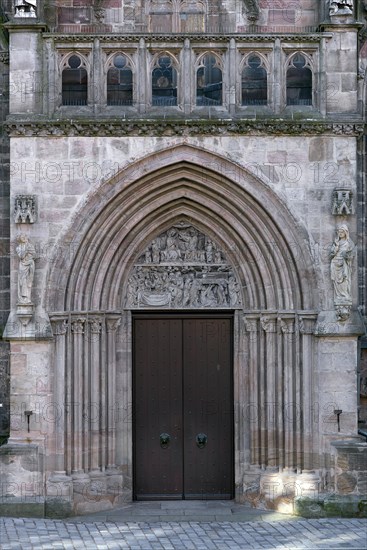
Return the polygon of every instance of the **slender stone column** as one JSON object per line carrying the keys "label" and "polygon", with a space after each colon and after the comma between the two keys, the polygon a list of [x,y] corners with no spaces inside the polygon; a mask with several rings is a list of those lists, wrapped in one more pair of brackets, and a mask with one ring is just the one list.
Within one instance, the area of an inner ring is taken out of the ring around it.
{"label": "slender stone column", "polygon": [[92,473],[99,471],[100,463],[99,457],[100,457],[99,435],[100,427],[100,390],[100,338],[102,327],[102,323],[100,318],[90,320],[90,352],[91,356],[90,371],[90,394],[91,394],[89,406],[90,430],[90,469]]}
{"label": "slender stone column", "polygon": [[258,400],[258,317],[250,316],[246,316],[245,321],[245,326],[248,336],[249,362],[249,390],[250,399],[246,410],[247,412],[246,417],[248,420],[250,428],[251,450],[251,464],[259,467],[260,461],[259,451],[260,441],[259,426],[261,414],[259,401]]}
{"label": "slender stone column", "polygon": [[72,416],[73,440],[73,447],[72,474],[77,475],[83,473],[83,458],[82,454],[83,448],[82,444],[83,430],[83,420],[82,416],[83,406],[83,344],[84,326],[86,319],[80,317],[72,321],[73,345],[73,401],[71,409]]}
{"label": "slender stone column", "polygon": [[142,37],[139,42],[138,64],[137,69],[136,77],[137,81],[137,97],[138,109],[140,113],[144,113],[146,111],[147,101],[147,90],[146,73],[148,64],[146,57],[146,48],[145,41]]}
{"label": "slender stone column", "polygon": [[182,93],[182,99],[184,106],[184,113],[188,115],[191,111],[191,101],[194,94],[192,79],[193,72],[192,61],[192,55],[190,47],[190,40],[186,37],[184,41],[184,46],[182,54],[182,67],[181,72],[180,85]]}
{"label": "slender stone column", "polygon": [[66,336],[68,327],[67,318],[62,318],[54,322],[55,348],[55,366],[54,379],[55,387],[54,392],[55,414],[55,472],[60,473],[65,473],[65,363],[66,341]]}
{"label": "slender stone column", "polygon": [[228,56],[227,61],[228,59],[227,84],[227,96],[225,99],[225,104],[231,114],[234,114],[236,109],[236,76],[238,68],[237,67],[237,57],[236,42],[234,38],[231,38],[229,46]]}
{"label": "slender stone column", "polygon": [[314,382],[313,378],[314,334],[316,319],[316,315],[311,315],[303,314],[299,319],[299,329],[302,340],[302,344],[303,380],[303,399],[302,416],[303,448],[304,452],[303,463],[303,467],[306,471],[313,470],[314,466],[313,461],[313,449],[314,443],[313,439],[314,428],[313,424],[314,420],[313,415],[313,395],[312,390]]}
{"label": "slender stone column", "polygon": [[262,390],[264,398],[264,411],[262,421],[264,430],[266,434],[265,444],[266,467],[273,467],[277,465],[276,427],[276,416],[275,412],[276,406],[276,395],[275,391],[276,385],[276,345],[277,317],[271,315],[261,318],[261,324],[265,334],[265,350],[264,355],[265,359],[264,370],[264,386]]}
{"label": "slender stone column", "polygon": [[294,365],[293,344],[289,331],[292,330],[289,325],[290,319],[282,319],[281,324],[281,331],[283,335],[284,363],[284,394],[285,398],[284,409],[285,439],[285,468],[288,470],[293,470],[294,466],[294,424],[295,420],[294,415],[294,374],[293,369]]}
{"label": "slender stone column", "polygon": [[285,365],[285,392],[286,399],[285,406],[285,464],[288,469],[294,469],[296,460],[298,453],[298,440],[301,436],[299,422],[297,418],[301,404],[300,401],[300,388],[298,387],[300,383],[298,369],[298,364],[295,352],[295,334],[294,318],[283,318],[280,325],[283,336]]}
{"label": "slender stone column", "polygon": [[121,321],[120,316],[116,317],[110,317],[106,319],[107,331],[108,372],[107,393],[107,404],[108,408],[107,419],[107,470],[116,470],[116,465],[115,464],[116,460],[115,456],[116,452],[116,428],[115,424],[116,412],[116,333]]}

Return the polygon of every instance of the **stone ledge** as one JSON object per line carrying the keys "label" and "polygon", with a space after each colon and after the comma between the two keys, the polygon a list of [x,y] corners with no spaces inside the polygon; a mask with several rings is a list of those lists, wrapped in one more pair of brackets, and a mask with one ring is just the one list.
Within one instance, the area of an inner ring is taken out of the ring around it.
{"label": "stone ledge", "polygon": [[316,499],[304,497],[296,497],[294,500],[294,515],[301,516],[307,518],[347,517],[352,518],[367,518],[367,496],[366,498],[359,496],[342,496],[333,494],[331,495],[320,496]]}
{"label": "stone ledge", "polygon": [[27,498],[23,497],[2,497],[0,500],[0,516],[13,517],[25,517],[29,518],[32,517],[41,518],[45,517],[45,503],[43,498],[39,497],[31,497]]}

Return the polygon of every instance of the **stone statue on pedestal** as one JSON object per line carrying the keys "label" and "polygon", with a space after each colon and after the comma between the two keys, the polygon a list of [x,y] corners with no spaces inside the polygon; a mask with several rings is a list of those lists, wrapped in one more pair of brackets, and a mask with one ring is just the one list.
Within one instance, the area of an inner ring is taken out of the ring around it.
{"label": "stone statue on pedestal", "polygon": [[345,224],[341,224],[337,230],[337,235],[331,247],[330,252],[331,263],[330,267],[331,271],[331,278],[334,288],[334,303],[337,314],[338,320],[346,320],[349,316],[351,311],[352,301],[351,285],[352,279],[352,263],[355,249],[355,245],[349,236],[349,227]]}
{"label": "stone statue on pedestal", "polygon": [[19,258],[18,279],[18,305],[32,305],[31,294],[35,269],[35,265],[34,258],[36,254],[35,248],[26,235],[22,234],[17,238],[18,245],[16,248],[16,252]]}

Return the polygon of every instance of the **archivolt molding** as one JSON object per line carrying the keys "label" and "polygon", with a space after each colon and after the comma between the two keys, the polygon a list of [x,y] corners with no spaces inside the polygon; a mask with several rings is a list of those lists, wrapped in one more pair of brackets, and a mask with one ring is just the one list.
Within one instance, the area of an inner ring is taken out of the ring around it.
{"label": "archivolt molding", "polygon": [[[151,241],[179,221],[190,224],[216,242],[226,253],[226,257],[241,288],[241,299],[244,309],[307,310],[318,305],[318,287],[308,246],[307,234],[295,221],[275,193],[246,171],[223,158],[189,146],[182,145],[148,157],[128,167],[112,180],[104,184],[85,204],[82,211],[75,217],[68,231],[60,237],[60,242],[70,244],[64,254],[57,256],[50,270],[44,298],[48,311],[97,311],[120,310],[126,295],[127,277],[132,267]],[[70,249],[76,250],[74,257],[70,258]]]}

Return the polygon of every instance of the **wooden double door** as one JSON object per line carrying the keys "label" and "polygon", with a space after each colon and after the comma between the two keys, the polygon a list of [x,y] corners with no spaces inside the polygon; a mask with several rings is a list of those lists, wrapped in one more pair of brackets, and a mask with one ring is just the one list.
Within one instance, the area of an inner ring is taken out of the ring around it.
{"label": "wooden double door", "polygon": [[134,379],[134,498],[138,500],[169,499],[233,499],[233,393],[232,370],[232,318],[227,315],[152,315],[134,315]]}

